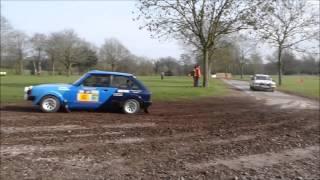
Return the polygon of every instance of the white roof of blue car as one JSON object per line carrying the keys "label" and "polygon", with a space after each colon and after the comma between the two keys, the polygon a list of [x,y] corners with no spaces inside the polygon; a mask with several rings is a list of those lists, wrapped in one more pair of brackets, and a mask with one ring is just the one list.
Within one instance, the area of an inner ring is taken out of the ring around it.
{"label": "white roof of blue car", "polygon": [[132,74],[119,72],[105,71],[97,70],[93,70],[88,72],[90,74],[103,74],[101,75],[105,74],[114,75],[129,76],[134,76]]}

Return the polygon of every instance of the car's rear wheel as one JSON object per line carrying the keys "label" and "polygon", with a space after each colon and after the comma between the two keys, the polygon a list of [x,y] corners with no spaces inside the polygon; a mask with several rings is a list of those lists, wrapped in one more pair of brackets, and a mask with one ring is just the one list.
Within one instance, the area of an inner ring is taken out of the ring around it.
{"label": "car's rear wheel", "polygon": [[61,105],[59,99],[57,97],[53,96],[46,96],[43,98],[42,99],[40,103],[40,107],[43,112],[50,113],[57,112],[60,108]]}
{"label": "car's rear wheel", "polygon": [[133,99],[130,99],[126,100],[123,106],[123,112],[127,114],[134,114],[140,111],[140,104],[137,100]]}

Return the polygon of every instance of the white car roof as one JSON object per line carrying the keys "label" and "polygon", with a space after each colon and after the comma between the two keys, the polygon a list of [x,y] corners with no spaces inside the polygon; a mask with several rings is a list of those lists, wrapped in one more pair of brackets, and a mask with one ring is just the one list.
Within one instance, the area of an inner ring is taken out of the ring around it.
{"label": "white car roof", "polygon": [[264,76],[269,77],[269,75],[261,74],[256,74],[253,76]]}

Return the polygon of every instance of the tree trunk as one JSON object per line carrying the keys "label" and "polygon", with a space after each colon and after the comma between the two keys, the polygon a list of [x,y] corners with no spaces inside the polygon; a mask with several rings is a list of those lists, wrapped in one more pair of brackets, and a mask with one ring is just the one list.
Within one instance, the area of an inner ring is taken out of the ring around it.
{"label": "tree trunk", "polygon": [[115,67],[115,64],[113,62],[111,65],[111,71],[114,71]]}
{"label": "tree trunk", "polygon": [[53,59],[52,62],[52,71],[51,73],[54,77],[55,73],[55,64]]}
{"label": "tree trunk", "polygon": [[41,73],[41,49],[39,49],[38,52],[38,68],[37,75],[40,75]]}
{"label": "tree trunk", "polygon": [[216,74],[217,73],[215,67],[215,63],[214,59],[211,59],[210,62],[210,73],[212,74]]}
{"label": "tree trunk", "polygon": [[32,60],[33,68],[33,75],[36,75],[37,73],[37,69],[35,60]]}
{"label": "tree trunk", "polygon": [[42,68],[41,67],[41,60],[38,60],[38,70],[37,74],[40,75],[41,75]]}
{"label": "tree trunk", "polygon": [[208,68],[209,78],[211,78],[212,70],[212,60],[209,60],[209,64]]}
{"label": "tree trunk", "polygon": [[282,62],[281,61],[282,49],[280,46],[278,49],[278,83],[280,87],[282,84]]}
{"label": "tree trunk", "polygon": [[23,62],[21,58],[19,65],[19,75],[22,75],[24,70],[23,67]]}
{"label": "tree trunk", "polygon": [[65,54],[65,60],[64,64],[66,68],[67,72],[67,76],[70,76],[71,74],[71,69],[72,63],[70,55],[70,52],[69,54]]}
{"label": "tree trunk", "polygon": [[203,50],[203,66],[204,70],[203,73],[204,71],[203,76],[203,87],[208,87],[209,85],[209,64],[208,59],[209,61],[208,54],[208,50],[209,49],[205,48]]}
{"label": "tree trunk", "polygon": [[19,60],[18,58],[19,65],[18,70],[18,74],[21,75],[23,74],[23,59],[22,50],[19,50],[19,58],[18,56]]}
{"label": "tree trunk", "polygon": [[67,67],[67,76],[70,76],[71,74],[71,63],[69,63]]}
{"label": "tree trunk", "polygon": [[242,49],[241,52],[240,63],[240,67],[241,79],[243,79],[243,72],[244,60],[245,56],[244,58],[244,53]]}
{"label": "tree trunk", "polygon": [[241,79],[243,79],[243,64],[240,64],[240,67]]}
{"label": "tree trunk", "polygon": [[52,74],[54,77],[55,73],[55,66],[53,61],[52,68]]}
{"label": "tree trunk", "polygon": [[50,58],[51,60],[51,75],[55,75],[55,59],[54,54],[51,54]]}

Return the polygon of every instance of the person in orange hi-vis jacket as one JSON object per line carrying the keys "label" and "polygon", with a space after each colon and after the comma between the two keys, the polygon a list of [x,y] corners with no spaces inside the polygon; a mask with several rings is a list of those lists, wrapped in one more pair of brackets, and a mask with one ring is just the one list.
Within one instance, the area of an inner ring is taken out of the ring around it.
{"label": "person in orange hi-vis jacket", "polygon": [[194,70],[194,77],[193,75],[194,83],[194,87],[199,87],[199,80],[201,76],[201,72],[200,67],[199,65],[195,65],[194,68],[193,72]]}

